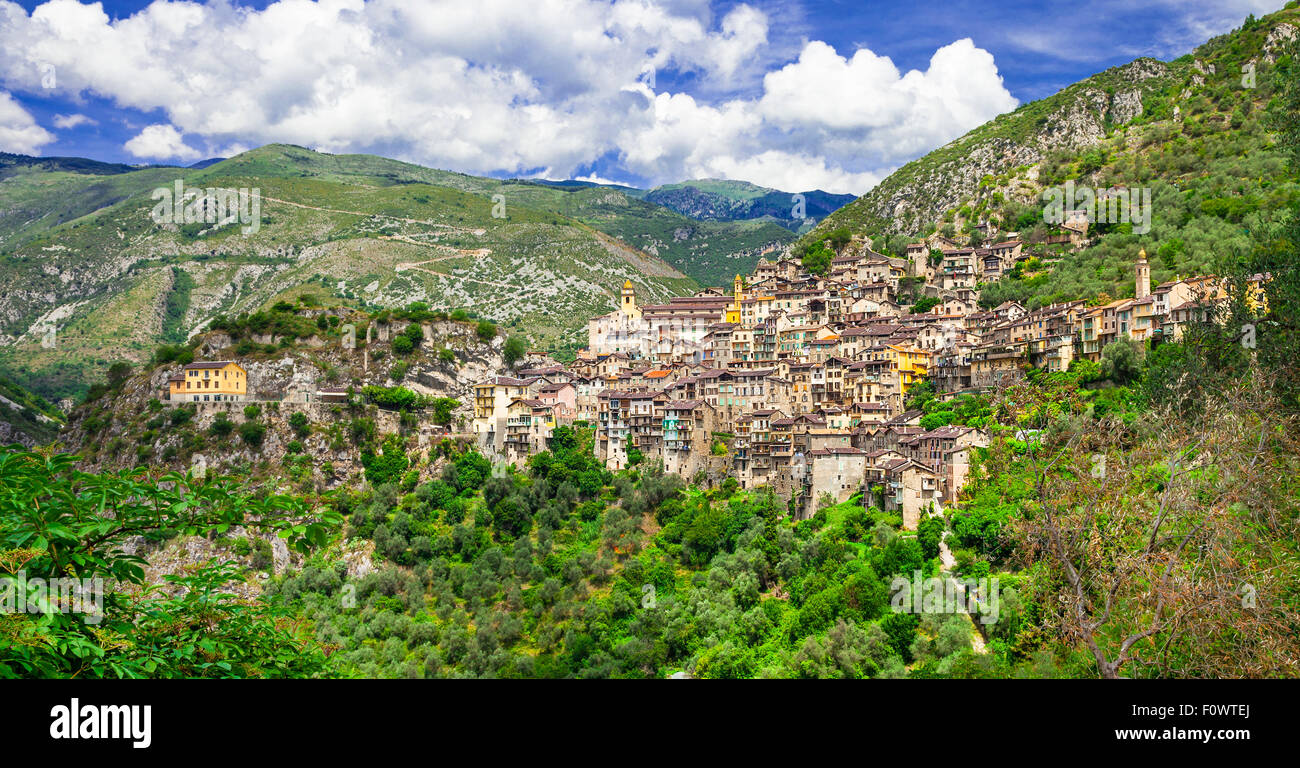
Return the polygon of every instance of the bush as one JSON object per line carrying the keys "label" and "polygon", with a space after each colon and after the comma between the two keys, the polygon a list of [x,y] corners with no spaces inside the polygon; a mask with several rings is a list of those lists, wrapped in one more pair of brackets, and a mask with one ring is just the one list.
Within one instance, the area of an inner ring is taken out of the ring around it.
{"label": "bush", "polygon": [[956,416],[955,412],[948,410],[943,410],[931,413],[923,417],[920,421],[920,427],[927,430],[932,430],[947,425],[952,424]]}
{"label": "bush", "polygon": [[395,435],[390,435],[384,443],[381,453],[377,454],[367,449],[362,451],[361,457],[366,479],[373,487],[397,483],[410,466],[410,462],[400,441]]}
{"label": "bush", "polygon": [[266,429],[265,425],[258,422],[249,421],[240,425],[239,432],[241,439],[247,444],[254,447],[260,446],[263,441]]}
{"label": "bush", "polygon": [[224,413],[218,413],[209,429],[210,434],[217,437],[227,437],[234,429],[234,425]]}
{"label": "bush", "polygon": [[497,328],[495,324],[487,320],[483,320],[478,323],[476,328],[476,332],[480,340],[484,342],[490,342],[497,336]]}
{"label": "bush", "polygon": [[525,340],[521,337],[516,335],[510,335],[504,345],[503,354],[504,358],[507,365],[512,366],[517,362],[524,357],[527,352],[527,348]]}
{"label": "bush", "polygon": [[298,437],[306,437],[310,431],[310,421],[304,412],[294,412],[288,419],[289,424]]}
{"label": "bush", "polygon": [[405,387],[384,387],[372,385],[368,385],[362,388],[362,394],[369,401],[385,409],[409,410],[421,408],[429,404],[429,399]]}
{"label": "bush", "polygon": [[373,420],[366,418],[357,418],[352,420],[349,426],[349,434],[352,441],[355,445],[363,445],[373,441],[376,435],[376,426]]}
{"label": "bush", "polygon": [[935,307],[942,303],[941,300],[935,297],[921,296],[912,306],[911,311],[918,314],[930,312]]}
{"label": "bush", "polygon": [[457,399],[442,397],[433,401],[434,415],[434,423],[439,425],[446,426],[450,424],[452,411],[461,404]]}
{"label": "bush", "polygon": [[824,275],[829,271],[835,253],[820,241],[809,246],[801,260],[802,266],[814,275]]}
{"label": "bush", "polygon": [[[155,349],[154,356],[154,362],[157,364],[162,364],[174,362],[181,362],[184,364],[192,361],[193,357],[192,351],[183,345],[178,344],[174,345],[162,345]],[[189,360],[183,361],[182,358],[188,351],[189,355]]]}
{"label": "bush", "polygon": [[1104,376],[1119,384],[1129,383],[1139,377],[1142,370],[1144,351],[1140,343],[1126,338],[1120,338],[1108,344],[1102,351],[1101,360],[1101,370]]}

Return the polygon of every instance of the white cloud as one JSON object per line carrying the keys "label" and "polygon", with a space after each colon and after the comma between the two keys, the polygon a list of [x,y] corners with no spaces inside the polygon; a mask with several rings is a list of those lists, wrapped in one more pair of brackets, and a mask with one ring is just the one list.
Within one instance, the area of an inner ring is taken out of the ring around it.
{"label": "white cloud", "polygon": [[809,41],[796,61],[765,75],[762,96],[754,100],[735,99],[716,105],[703,104],[687,94],[657,94],[649,120],[626,124],[617,141],[627,165],[635,171],[672,178],[734,177],[793,192],[819,188],[829,192],[862,194],[901,162],[954,139],[974,127],[1018,105],[999,77],[992,55],[965,38],[935,51],[926,70],[901,73],[889,59],[862,48],[846,59],[824,42]]}
{"label": "white cloud", "polygon": [[240,142],[236,142],[220,148],[211,154],[212,157],[216,157],[229,158],[248,151],[253,148]]}
{"label": "white cloud", "polygon": [[38,154],[42,146],[55,141],[55,136],[37,124],[35,120],[8,92],[0,91],[0,151],[32,155]]}
{"label": "white cloud", "polygon": [[125,143],[123,147],[135,157],[151,159],[178,159],[184,161],[197,160],[201,155],[198,151],[185,144],[181,133],[172,125],[155,124],[146,127],[136,136]]}
{"label": "white cloud", "polygon": [[[963,39],[936,52],[927,70],[900,73],[889,59],[862,48],[846,57],[822,42],[808,42],[793,63],[769,47],[769,16],[755,6],[738,4],[718,19],[704,0],[478,0],[472,4],[456,0],[279,0],[260,10],[225,4],[156,2],[125,18],[111,20],[99,4],[51,0],[28,12],[10,0],[0,0],[0,80],[12,88],[37,93],[40,73],[31,61],[49,62],[58,70],[57,94],[72,99],[99,96],[137,114],[162,114],[166,124],[151,125],[126,144],[136,156],[186,159],[231,153],[221,149],[284,141],[332,152],[371,152],[465,172],[569,177],[603,157],[617,157],[620,165],[599,172],[635,175],[657,183],[721,174],[796,191],[814,188],[861,193],[883,172],[1015,106],[989,54]],[[654,89],[646,73],[656,73],[653,83],[690,82],[692,94]],[[203,152],[181,142],[182,134],[204,144]]]}
{"label": "white cloud", "polygon": [[1001,113],[1015,108],[1017,102],[1005,88],[991,54],[964,38],[935,51],[925,72],[914,70],[901,74],[890,59],[861,48],[847,59],[823,42],[809,42],[797,61],[767,76],[760,108],[770,121],[792,128],[820,129],[826,134],[855,143],[859,149],[897,158],[940,145]]}
{"label": "white cloud", "polygon": [[83,114],[76,113],[68,115],[61,114],[55,115],[52,121],[55,127],[62,130],[68,130],[84,124],[91,125],[98,125],[97,121]]}
{"label": "white cloud", "polygon": [[575,176],[574,180],[603,185],[626,186],[632,186],[627,183],[602,177],[595,174]]}

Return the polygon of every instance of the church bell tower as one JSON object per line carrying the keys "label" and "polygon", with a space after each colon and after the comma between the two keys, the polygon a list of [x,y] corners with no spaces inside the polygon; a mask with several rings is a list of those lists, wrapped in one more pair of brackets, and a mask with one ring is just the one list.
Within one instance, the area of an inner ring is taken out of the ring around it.
{"label": "church bell tower", "polygon": [[1145,250],[1141,249],[1135,268],[1136,276],[1135,295],[1138,300],[1145,298],[1150,295],[1150,267],[1146,257]]}

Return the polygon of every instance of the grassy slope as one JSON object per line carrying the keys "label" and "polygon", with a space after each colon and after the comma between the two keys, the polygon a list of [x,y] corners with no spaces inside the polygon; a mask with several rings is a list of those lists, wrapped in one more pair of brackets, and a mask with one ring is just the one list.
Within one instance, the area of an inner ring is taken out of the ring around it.
{"label": "grassy slope", "polygon": [[[517,205],[561,215],[588,225],[663,260],[701,284],[728,282],[735,270],[751,271],[761,249],[790,241],[790,233],[770,222],[698,222],[661,206],[638,199],[635,191],[603,186],[562,186],[517,180],[497,180],[432,169],[369,155],[321,155],[299,147],[279,145],[226,161],[213,168],[226,173],[261,177],[302,175],[379,186],[419,181],[485,196],[502,195],[508,212]],[[725,185],[754,186],[741,182],[718,182]]]}
{"label": "grassy slope", "polygon": [[[270,146],[197,171],[184,171],[187,186],[260,188],[264,201],[259,232],[243,237],[234,226],[206,232],[200,226],[158,227],[149,219],[151,189],[174,179],[177,169],[138,171],[111,177],[124,189],[135,186],[121,202],[58,225],[5,251],[0,266],[5,329],[15,342],[0,350],[0,368],[49,397],[80,393],[113,358],[143,359],[168,328],[193,328],[214,314],[254,310],[308,283],[362,305],[395,306],[423,299],[437,308],[470,308],[509,327],[523,329],[542,345],[576,339],[587,317],[611,309],[623,280],[632,279],[649,301],[693,289],[697,284],[662,261],[620,243],[575,219],[508,199],[506,218],[493,218],[490,195],[501,184],[367,156],[326,156],[293,147]],[[55,307],[62,307],[58,348],[42,350],[32,325]],[[173,267],[183,270],[190,281],[176,281]],[[417,176],[441,183],[437,186],[411,180]]]}

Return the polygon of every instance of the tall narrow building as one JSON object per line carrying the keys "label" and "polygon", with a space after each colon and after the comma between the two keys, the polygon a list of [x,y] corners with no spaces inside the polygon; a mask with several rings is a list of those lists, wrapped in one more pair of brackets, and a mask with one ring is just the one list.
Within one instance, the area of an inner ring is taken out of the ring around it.
{"label": "tall narrow building", "polygon": [[1141,249],[1135,268],[1136,275],[1135,298],[1139,300],[1143,299],[1150,295],[1150,267],[1146,258],[1145,250]]}
{"label": "tall narrow building", "polygon": [[741,312],[743,296],[743,279],[738,273],[733,280],[733,302],[727,309],[725,315],[725,322],[737,324],[741,323]]}
{"label": "tall narrow building", "polygon": [[626,280],[621,292],[621,304],[620,309],[622,313],[637,319],[641,318],[641,311],[637,304],[634,286],[630,280]]}

